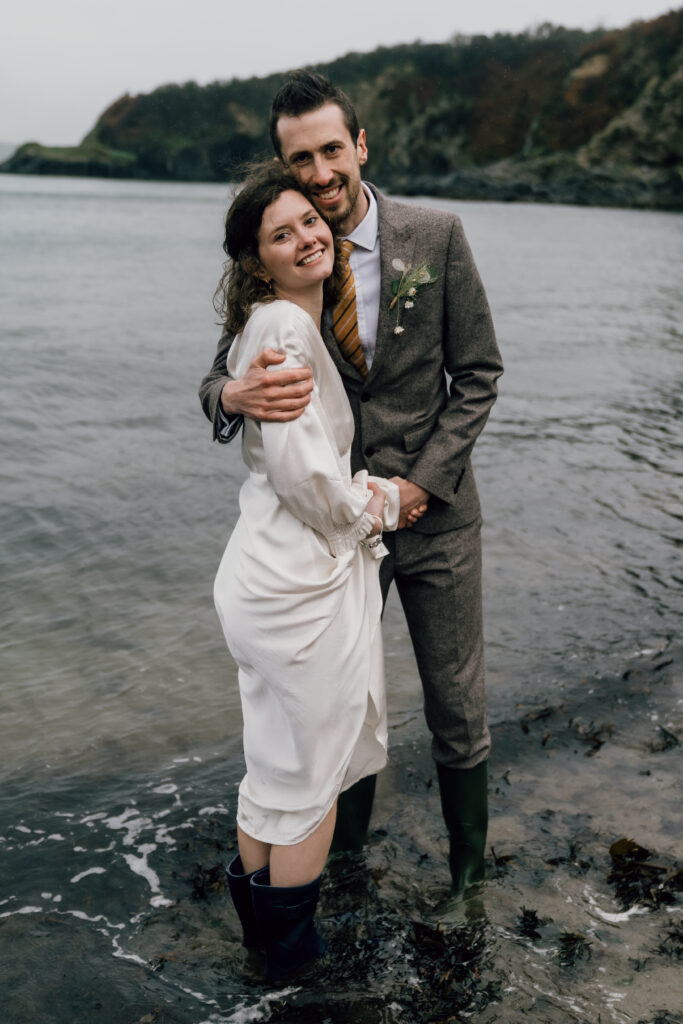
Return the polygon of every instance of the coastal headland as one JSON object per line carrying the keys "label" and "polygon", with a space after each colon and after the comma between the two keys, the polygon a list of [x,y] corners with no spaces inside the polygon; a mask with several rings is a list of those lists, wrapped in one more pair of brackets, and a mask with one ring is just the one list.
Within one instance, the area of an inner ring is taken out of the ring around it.
{"label": "coastal headland", "polygon": [[[482,200],[538,202],[683,210],[683,7],[650,21],[638,21],[620,30],[587,32],[545,24],[531,32],[454,38],[443,44],[414,43],[349,54],[327,64],[315,66],[352,95],[371,144],[368,178],[393,193]],[[149,93],[118,98],[102,114],[78,147],[48,147],[33,141],[23,144],[0,167],[4,173],[113,177],[157,180],[223,182],[234,179],[243,163],[269,155],[268,109],[282,74],[238,80],[163,85]]]}

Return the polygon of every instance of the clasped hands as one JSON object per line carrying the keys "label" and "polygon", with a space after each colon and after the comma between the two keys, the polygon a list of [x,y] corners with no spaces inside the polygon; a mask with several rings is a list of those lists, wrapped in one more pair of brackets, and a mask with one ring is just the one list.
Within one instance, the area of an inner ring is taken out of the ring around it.
{"label": "clasped hands", "polygon": [[[399,488],[400,508],[397,530],[412,526],[424,514],[428,506],[429,494],[422,488],[406,479],[397,476],[389,479]],[[380,487],[369,481],[368,486],[373,493],[373,497],[366,508],[367,512],[379,517],[381,521],[384,504],[384,494]],[[379,528],[375,532],[379,532]]]}
{"label": "clasped hands", "polygon": [[[226,382],[221,393],[221,406],[227,416],[240,414],[253,419],[286,422],[298,418],[310,400],[310,395],[313,390],[313,380],[311,371],[307,366],[271,371],[267,367],[284,362],[286,354],[267,348],[252,362],[242,378]],[[427,510],[430,494],[418,485],[397,475],[390,480],[399,487],[400,505],[398,529],[412,526]]]}
{"label": "clasped hands", "polygon": [[398,529],[413,526],[422,515],[427,511],[430,494],[420,486],[402,477],[395,476],[389,479],[399,487],[400,507]]}

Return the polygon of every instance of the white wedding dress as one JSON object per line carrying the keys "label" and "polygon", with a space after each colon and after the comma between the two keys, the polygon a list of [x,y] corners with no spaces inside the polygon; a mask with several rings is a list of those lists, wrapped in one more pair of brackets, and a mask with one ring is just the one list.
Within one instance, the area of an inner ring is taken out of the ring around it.
{"label": "white wedding dress", "polygon": [[[379,564],[386,551],[382,543],[370,550],[358,543],[372,532],[373,520],[364,510],[370,497],[365,470],[350,477],[350,449],[354,431],[353,416],[339,375],[313,321],[303,309],[284,299],[255,307],[246,326],[230,348],[227,365],[231,378],[243,377],[251,361],[267,346],[287,352],[286,366],[310,366],[316,387],[302,416],[286,424],[244,420],[243,457],[251,473],[240,491],[240,516],[221,561],[214,587],[215,603],[230,651],[237,662],[244,724],[245,775],[239,789],[237,822],[247,834],[266,843],[289,845],[305,839],[322,822],[340,792],[386,764],[387,728],[380,616]],[[387,481],[376,479],[386,494],[384,528],[396,529],[399,507],[398,488]]]}

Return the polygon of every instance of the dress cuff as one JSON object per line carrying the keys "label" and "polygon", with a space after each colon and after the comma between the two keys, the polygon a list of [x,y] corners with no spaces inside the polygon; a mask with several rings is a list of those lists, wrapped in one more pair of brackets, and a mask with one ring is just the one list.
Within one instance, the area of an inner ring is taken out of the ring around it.
{"label": "dress cuff", "polygon": [[338,556],[356,547],[358,543],[370,535],[375,527],[375,517],[364,511],[359,519],[353,523],[337,525],[334,531],[327,537],[331,554]]}

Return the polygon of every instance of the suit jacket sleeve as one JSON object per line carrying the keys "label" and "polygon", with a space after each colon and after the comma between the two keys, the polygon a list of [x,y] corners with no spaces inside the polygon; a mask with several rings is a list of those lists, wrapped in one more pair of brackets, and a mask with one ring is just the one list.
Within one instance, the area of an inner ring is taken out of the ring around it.
{"label": "suit jacket sleeve", "polygon": [[422,448],[409,473],[409,479],[451,505],[455,503],[459,484],[468,466],[474,444],[487,419],[497,395],[497,379],[503,370],[487,298],[459,219],[455,217],[452,224],[444,271],[443,352],[445,368],[451,379],[448,399],[438,418],[435,429]]}
{"label": "suit jacket sleeve", "polygon": [[219,339],[216,355],[210,372],[202,379],[199,389],[199,399],[205,414],[212,424],[213,432],[213,439],[221,443],[228,443],[237,433],[242,422],[242,416],[235,417],[235,429],[227,436],[220,433],[224,425],[220,415],[220,397],[224,386],[229,377],[226,368],[226,359],[234,337],[230,332],[224,332]]}

